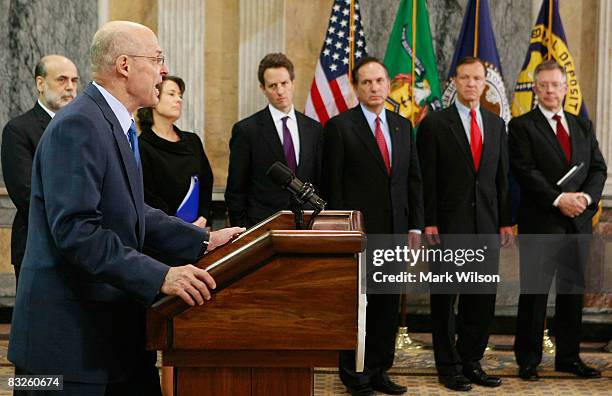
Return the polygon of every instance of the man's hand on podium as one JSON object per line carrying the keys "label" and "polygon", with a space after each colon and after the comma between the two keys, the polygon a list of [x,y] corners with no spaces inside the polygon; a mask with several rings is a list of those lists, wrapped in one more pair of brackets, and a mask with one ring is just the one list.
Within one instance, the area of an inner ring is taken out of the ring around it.
{"label": "man's hand on podium", "polygon": [[206,251],[209,252],[220,246],[225,244],[246,230],[246,228],[242,227],[232,227],[230,228],[226,228],[216,231],[211,231],[209,236],[208,247]]}
{"label": "man's hand on podium", "polygon": [[192,264],[178,267],[171,267],[165,278],[161,288],[161,292],[168,295],[176,295],[182,299],[192,307],[196,304],[201,305],[211,297],[209,289],[217,288],[214,280],[208,272],[200,268],[190,265]]}
{"label": "man's hand on podium", "polygon": [[[166,275],[161,288],[161,292],[168,295],[176,295],[182,299],[192,307],[196,304],[200,305],[211,298],[210,289],[216,289],[216,283],[210,274],[206,271],[190,264],[178,267],[171,267]],[[207,251],[208,252],[228,242],[233,238],[247,229],[240,227],[232,227],[210,232]]]}

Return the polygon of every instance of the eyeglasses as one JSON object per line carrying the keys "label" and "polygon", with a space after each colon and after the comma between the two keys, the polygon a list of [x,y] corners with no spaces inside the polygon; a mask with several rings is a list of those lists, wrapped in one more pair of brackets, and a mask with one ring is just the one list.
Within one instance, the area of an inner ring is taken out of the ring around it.
{"label": "eyeglasses", "polygon": [[165,58],[162,54],[162,56],[152,56],[132,55],[125,55],[128,56],[138,58],[146,58],[155,60],[156,62],[159,66],[163,66],[165,62]]}
{"label": "eyeglasses", "polygon": [[560,88],[565,85],[565,82],[549,82],[551,83],[543,82],[536,82],[536,87],[539,89],[545,90],[551,87],[556,90]]}

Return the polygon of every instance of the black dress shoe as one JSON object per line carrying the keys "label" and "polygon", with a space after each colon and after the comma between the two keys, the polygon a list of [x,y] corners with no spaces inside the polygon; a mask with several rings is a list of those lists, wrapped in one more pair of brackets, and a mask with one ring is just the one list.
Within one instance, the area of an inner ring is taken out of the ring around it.
{"label": "black dress shoe", "polygon": [[464,376],[471,382],[482,386],[491,387],[496,387],[501,385],[502,381],[500,377],[492,376],[487,375],[481,368],[476,368],[472,369],[464,369],[463,372]]}
{"label": "black dress shoe", "polygon": [[447,388],[456,391],[468,391],[472,389],[471,383],[470,383],[469,379],[464,376],[460,374],[455,375],[439,376],[439,382]]}
{"label": "black dress shoe", "polygon": [[529,381],[537,381],[539,380],[539,376],[537,372],[537,370],[535,366],[519,366],[519,377],[524,380]]}
{"label": "black dress shoe", "polygon": [[407,392],[407,387],[398,384],[392,381],[386,373],[377,378],[374,378],[370,381],[372,389],[379,392],[391,395],[401,395]]}
{"label": "black dress shoe", "polygon": [[373,389],[368,385],[362,385],[364,386],[354,387],[347,387],[347,392],[352,396],[375,396],[375,393]]}
{"label": "black dress shoe", "polygon": [[580,360],[567,364],[559,365],[561,364],[556,364],[555,369],[556,371],[563,372],[571,373],[583,378],[601,378],[601,372],[594,368],[587,365]]}

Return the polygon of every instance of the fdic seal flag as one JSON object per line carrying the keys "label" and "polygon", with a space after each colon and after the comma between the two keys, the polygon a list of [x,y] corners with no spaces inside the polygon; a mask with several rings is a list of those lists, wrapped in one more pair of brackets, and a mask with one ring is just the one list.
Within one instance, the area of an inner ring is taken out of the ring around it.
{"label": "fdic seal flag", "polygon": [[537,19],[531,33],[530,43],[523,66],[518,78],[514,93],[514,97],[511,110],[513,117],[521,115],[537,107],[537,99],[533,92],[534,78],[533,73],[536,66],[544,60],[551,58],[555,60],[565,69],[567,76],[568,91],[564,104],[564,111],[574,115],[588,117],[587,111],[576,73],[575,62],[569,50],[563,26],[560,17],[558,5],[558,0],[544,0]]}

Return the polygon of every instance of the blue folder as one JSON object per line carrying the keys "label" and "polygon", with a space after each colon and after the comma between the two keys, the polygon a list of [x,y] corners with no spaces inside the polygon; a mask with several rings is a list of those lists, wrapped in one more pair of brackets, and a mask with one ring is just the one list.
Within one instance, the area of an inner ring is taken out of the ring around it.
{"label": "blue folder", "polygon": [[191,223],[195,221],[198,217],[199,205],[199,182],[198,177],[195,175],[191,177],[190,185],[189,189],[181,203],[177,209],[176,216],[187,222]]}

